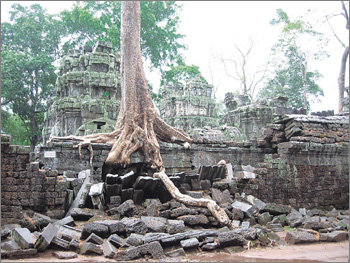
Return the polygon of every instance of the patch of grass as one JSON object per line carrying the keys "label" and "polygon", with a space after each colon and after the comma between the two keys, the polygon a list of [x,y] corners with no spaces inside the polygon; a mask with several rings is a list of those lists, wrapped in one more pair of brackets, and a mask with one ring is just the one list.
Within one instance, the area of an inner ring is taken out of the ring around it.
{"label": "patch of grass", "polygon": [[297,228],[294,228],[289,226],[285,226],[282,228],[286,231],[293,231]]}

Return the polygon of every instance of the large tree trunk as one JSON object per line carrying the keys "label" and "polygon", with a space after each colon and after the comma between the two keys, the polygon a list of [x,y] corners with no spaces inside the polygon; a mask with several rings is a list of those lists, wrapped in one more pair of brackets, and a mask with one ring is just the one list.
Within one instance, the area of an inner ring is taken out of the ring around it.
{"label": "large tree trunk", "polygon": [[71,139],[82,141],[78,144],[81,151],[81,146],[88,146],[92,154],[91,143],[107,143],[113,145],[111,150],[106,160],[106,164],[120,164],[126,166],[130,163],[130,157],[133,152],[141,149],[145,157],[145,161],[152,168],[162,172],[157,174],[174,198],[190,205],[199,206],[206,206],[221,223],[232,228],[232,224],[223,209],[218,206],[214,201],[207,199],[203,199],[197,200],[181,194],[164,172],[163,162],[160,153],[160,149],[158,139],[163,141],[181,143],[193,141],[184,131],[172,127],[168,125],[158,116],[152,100],[150,91],[145,78],[142,61],[140,43],[140,2],[132,1],[123,1],[121,10],[122,14],[121,19],[121,88],[122,94],[121,105],[115,129],[112,133],[106,133],[89,135],[80,137],[76,136],[60,137],[52,137],[53,140]]}
{"label": "large tree trunk", "polygon": [[338,111],[340,114],[343,110],[344,91],[345,87],[345,77],[346,65],[347,59],[349,55],[349,47],[350,46],[346,47],[342,56],[340,74],[339,72],[338,83],[339,94],[338,101]]}

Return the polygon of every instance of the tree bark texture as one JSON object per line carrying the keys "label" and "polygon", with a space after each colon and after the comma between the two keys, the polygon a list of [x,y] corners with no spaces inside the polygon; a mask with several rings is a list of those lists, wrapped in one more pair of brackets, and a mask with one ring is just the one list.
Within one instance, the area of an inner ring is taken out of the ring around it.
{"label": "tree bark texture", "polygon": [[343,111],[344,89],[345,91],[345,75],[347,59],[349,55],[349,47],[350,46],[346,47],[343,53],[341,63],[341,67],[338,79],[339,96],[338,101],[338,111],[339,113]]}

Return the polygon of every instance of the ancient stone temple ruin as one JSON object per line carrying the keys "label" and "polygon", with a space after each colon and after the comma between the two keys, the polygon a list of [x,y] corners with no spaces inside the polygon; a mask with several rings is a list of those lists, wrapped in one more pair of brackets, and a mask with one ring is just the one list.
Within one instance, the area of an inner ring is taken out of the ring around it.
{"label": "ancient stone temple ruin", "polygon": [[169,124],[175,127],[188,131],[198,128],[203,128],[204,126],[213,127],[218,126],[218,121],[215,117],[215,102],[212,96],[213,86],[200,79],[195,79],[184,85],[169,85],[163,88],[161,92],[162,99],[159,106],[160,114],[163,119]]}
{"label": "ancient stone temple ruin", "polygon": [[56,136],[65,136],[74,134],[79,135],[83,135],[100,132],[104,132],[113,131],[119,110],[120,93],[119,72],[120,63],[118,55],[112,48],[111,44],[106,42],[97,42],[92,48],[88,47],[78,50],[72,50],[61,61],[59,69],[59,74],[56,84],[56,95],[51,106],[45,114],[45,121],[43,131],[43,142],[46,142],[51,135]]}
{"label": "ancient stone temple ruin", "polygon": [[224,123],[238,127],[247,139],[255,139],[259,137],[261,131],[267,124],[272,123],[275,117],[280,115],[289,114],[306,114],[305,109],[298,109],[285,106],[289,98],[283,97],[273,98],[273,99],[256,102],[252,104],[248,96],[240,95],[235,96],[233,93],[225,93],[225,105],[228,112],[224,117],[222,123]]}
{"label": "ancient stone temple ruin", "polygon": [[[188,248],[203,251],[224,251],[231,254],[243,249],[308,242],[337,241],[347,240],[349,225],[349,115],[319,114],[305,115],[303,111],[286,107],[286,98],[279,98],[253,105],[246,97],[226,95],[225,101],[228,112],[219,127],[214,111],[214,101],[211,97],[212,86],[197,81],[184,87],[174,86],[164,89],[160,110],[162,115],[171,125],[192,131],[193,142],[189,149],[177,144],[160,142],[160,150],[169,179],[177,186],[180,192],[195,198],[210,198],[224,209],[232,223],[237,229],[231,230],[221,225],[207,208],[187,206],[174,200],[158,177],[154,178],[145,166],[144,156],[138,151],[132,154],[130,166],[125,169],[110,169],[104,163],[112,146],[104,144],[92,144],[92,151],[86,148],[79,150],[71,141],[45,143],[50,135],[85,134],[112,130],[117,119],[119,100],[119,62],[108,43],[99,42],[92,48],[72,52],[62,60],[56,93],[57,98],[45,116],[45,126],[43,132],[44,143],[37,146],[32,153],[28,147],[13,145],[10,136],[1,134],[1,223],[6,224],[1,232],[1,258],[31,257],[48,248],[65,251],[69,250],[76,258],[78,254],[93,254],[124,261],[146,256],[158,258],[186,256]],[[287,231],[285,240],[275,233]],[[237,140],[239,127],[245,136]]]}

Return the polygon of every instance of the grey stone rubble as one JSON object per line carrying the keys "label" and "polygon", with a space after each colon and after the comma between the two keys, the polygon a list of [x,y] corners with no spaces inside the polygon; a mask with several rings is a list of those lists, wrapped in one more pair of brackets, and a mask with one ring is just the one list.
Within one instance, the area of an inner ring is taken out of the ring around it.
{"label": "grey stone rubble", "polygon": [[[72,223],[71,219],[62,221],[57,224],[51,223],[40,232],[31,232],[26,228],[13,228],[11,237],[7,236],[2,242],[2,256],[10,258],[36,256],[48,248],[56,249],[55,256],[62,258],[71,258],[76,257],[76,253],[84,254],[99,255],[123,261],[135,259],[149,255],[157,260],[166,257],[185,257],[187,250],[198,250],[203,251],[224,250],[229,253],[235,253],[245,249],[249,246],[260,247],[291,244],[322,242],[338,242],[348,239],[349,224],[343,224],[349,215],[349,210],[338,210],[326,211],[314,209],[301,209],[302,214],[293,208],[275,204],[266,203],[253,196],[235,195],[235,199],[222,204],[226,208],[231,220],[235,221],[237,228],[233,230],[223,227],[208,225],[211,215],[202,208],[193,207],[189,208],[173,200],[163,203],[153,200],[146,200],[144,204],[135,206],[141,214],[149,203],[156,204],[156,210],[161,214],[166,211],[169,218],[154,216],[128,217],[122,210],[120,214],[115,214],[120,219],[111,219],[105,214],[95,214],[90,217],[85,217],[85,222],[79,228],[61,224],[63,222]],[[230,212],[232,208],[241,212],[243,216],[238,219],[234,219],[234,214]],[[273,232],[287,231],[285,241]],[[192,229],[185,224],[191,226],[195,221],[198,229]],[[69,250],[73,253],[61,253],[60,250]],[[6,225],[7,229],[11,229],[11,225]],[[13,251],[22,251],[15,255]],[[98,219],[91,222],[92,217]],[[286,230],[284,226],[292,227]],[[200,218],[206,218],[205,222]],[[246,212],[251,210],[255,213]],[[175,213],[177,217],[173,219]]]}

